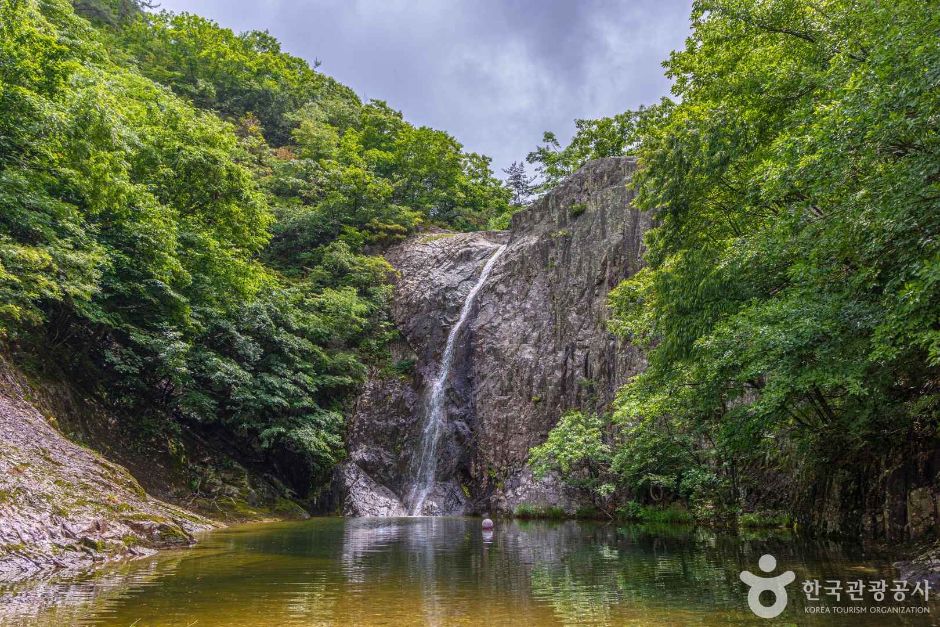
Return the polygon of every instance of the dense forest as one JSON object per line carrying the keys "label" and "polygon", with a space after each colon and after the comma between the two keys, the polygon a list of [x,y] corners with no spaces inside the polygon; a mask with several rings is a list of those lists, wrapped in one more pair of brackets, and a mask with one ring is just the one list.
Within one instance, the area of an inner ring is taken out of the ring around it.
{"label": "dense forest", "polygon": [[614,332],[647,348],[649,367],[622,389],[611,416],[569,414],[544,445],[533,451],[532,462],[543,472],[556,468],[595,490],[602,502],[617,489],[684,499],[701,518],[736,513],[754,492],[780,490],[775,499],[784,510],[837,468],[873,485],[889,456],[909,461],[937,449],[940,396],[940,98],[940,11],[918,2],[699,0],[694,4],[692,37],[663,64],[674,83],[674,98],[610,118],[580,121],[573,141],[563,148],[551,132],[529,157],[550,187],[592,157],[634,154],[641,167],[633,183],[638,207],[656,212],[657,225],[646,237],[648,267],[611,293]]}
{"label": "dense forest", "polygon": [[56,368],[139,430],[172,438],[182,425],[209,426],[244,450],[268,460],[299,494],[324,480],[343,452],[343,408],[370,366],[387,367],[386,342],[394,332],[385,318],[391,268],[376,252],[425,224],[475,230],[508,211],[509,193],[491,173],[488,158],[467,152],[450,134],[412,125],[383,101],[361,102],[352,91],[282,50],[272,36],[258,31],[238,35],[195,15],[145,12],[130,0],[44,0],[0,1],[0,335],[5,346],[40,368]]}

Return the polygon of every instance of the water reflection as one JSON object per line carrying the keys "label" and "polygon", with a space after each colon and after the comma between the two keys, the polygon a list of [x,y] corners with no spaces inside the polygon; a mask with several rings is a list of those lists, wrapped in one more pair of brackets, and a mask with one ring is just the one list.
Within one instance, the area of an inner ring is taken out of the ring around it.
{"label": "water reflection", "polygon": [[[773,553],[781,568],[795,570],[798,581],[809,578],[874,578],[880,573],[891,579],[885,560],[833,543],[812,543],[778,533],[753,533],[736,537],[688,527],[499,521],[493,531],[482,531],[479,520],[452,518],[366,519],[346,520],[334,518],[231,529],[209,535],[199,549],[162,555],[115,567],[91,577],[0,587],[0,624],[59,625],[232,625],[511,624],[664,624],[689,625],[768,624],[749,612],[738,573],[745,568],[754,570],[761,554]],[[794,585],[790,606],[780,620],[805,624],[845,624],[845,617],[803,614],[804,597]],[[930,624],[929,617],[909,616],[893,624]],[[853,617],[852,624],[883,624],[883,617]]]}

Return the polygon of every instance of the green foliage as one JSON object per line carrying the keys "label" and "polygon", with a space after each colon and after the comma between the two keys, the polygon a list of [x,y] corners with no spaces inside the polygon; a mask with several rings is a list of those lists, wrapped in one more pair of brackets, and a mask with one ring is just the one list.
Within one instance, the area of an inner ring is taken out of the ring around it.
{"label": "green foliage", "polygon": [[556,426],[551,430],[545,443],[530,450],[529,461],[536,478],[543,478],[550,472],[557,471],[563,476],[567,476],[587,465],[609,461],[610,447],[603,442],[604,421],[596,416],[571,410],[563,415]]}
{"label": "green foliage", "polygon": [[522,519],[534,519],[540,517],[540,509],[536,506],[527,503],[523,503],[515,507],[513,514],[514,517]]}
{"label": "green foliage", "polygon": [[616,515],[618,519],[632,521],[638,521],[642,520],[644,508],[641,504],[635,501],[628,501],[616,509]]}
{"label": "green foliage", "polygon": [[603,439],[607,422],[600,417],[576,411],[569,411],[562,416],[557,424],[549,433],[547,440],[542,444],[531,449],[528,462],[536,478],[542,479],[552,472],[557,472],[562,479],[573,485],[587,489],[603,501],[613,493],[613,486],[610,482],[611,446]]}
{"label": "green foliage", "polygon": [[572,219],[576,219],[585,213],[587,209],[587,205],[582,202],[578,203],[575,203],[570,206],[568,211],[569,215]]}
{"label": "green foliage", "polygon": [[534,178],[526,172],[524,163],[514,162],[508,168],[502,169],[506,176],[506,186],[512,191],[511,205],[515,207],[523,207],[528,204],[534,191]]}
{"label": "green foliage", "polygon": [[64,0],[0,1],[0,338],[59,366],[138,426],[176,438],[180,421],[206,430],[253,459],[265,462],[301,494],[322,481],[343,453],[343,409],[366,372],[365,362],[384,360],[391,266],[365,249],[399,240],[426,221],[461,229],[479,228],[506,208],[508,193],[492,175],[487,158],[467,152],[447,133],[411,125],[381,101],[364,104],[349,90],[282,50],[267,33],[236,34],[196,15],[144,14],[133,0],[82,0],[75,3],[83,18]]}
{"label": "green foliage", "polygon": [[638,207],[656,211],[658,226],[646,236],[648,268],[612,292],[613,330],[648,349],[649,367],[622,391],[614,418],[624,430],[624,445],[615,452],[614,466],[623,481],[636,489],[655,482],[678,494],[735,501],[746,469],[776,468],[811,477],[813,467],[862,463],[905,442],[924,447],[936,436],[940,355],[940,273],[940,146],[935,121],[940,112],[937,84],[940,51],[935,44],[940,15],[911,0],[888,4],[828,0],[820,4],[802,1],[708,0],[694,3],[692,38],[665,64],[679,102],[666,101],[635,119],[641,168],[635,179]]}
{"label": "green foliage", "polygon": [[542,507],[526,503],[522,503],[515,508],[513,512],[513,517],[521,519],[538,519],[561,520],[569,517],[563,508],[555,506],[548,506]]}
{"label": "green foliage", "polygon": [[617,508],[616,515],[618,519],[637,522],[659,524],[687,524],[693,522],[693,518],[689,511],[675,503],[664,507],[643,505],[635,501],[629,501]]}
{"label": "green foliage", "polygon": [[566,147],[562,148],[554,132],[545,131],[542,144],[527,155],[527,162],[536,166],[536,170],[541,177],[540,185],[536,189],[541,192],[553,188],[566,177],[572,174],[588,161],[598,158],[631,154],[637,142],[637,120],[646,113],[644,108],[636,112],[630,111],[610,117],[593,120],[587,119],[579,119],[575,121],[576,131],[572,140]]}
{"label": "green foliage", "polygon": [[105,24],[112,26],[124,24],[140,16],[143,7],[152,8],[152,4],[145,0],[73,0],[72,4],[77,14],[88,19],[94,23]]}
{"label": "green foliage", "polygon": [[507,210],[509,193],[491,173],[488,157],[464,152],[461,145],[447,133],[426,127],[413,127],[399,113],[380,100],[363,105],[352,91],[311,68],[305,61],[282,52],[279,43],[267,33],[254,31],[238,35],[198,15],[162,13],[139,20],[116,35],[143,73],[193,101],[199,107],[212,110],[233,121],[244,121],[245,133],[258,132],[273,146],[284,148],[274,159],[259,155],[270,175],[267,181],[276,199],[274,203],[283,230],[276,232],[278,243],[290,242],[290,249],[277,248],[278,254],[287,255],[342,237],[351,243],[388,243],[404,236],[424,220],[464,230],[483,228],[490,218]]}
{"label": "green foliage", "polygon": [[738,522],[741,527],[748,528],[767,528],[790,527],[793,525],[793,520],[788,514],[781,512],[749,512],[738,515]]}
{"label": "green foliage", "polygon": [[147,14],[114,34],[116,43],[131,56],[142,73],[156,82],[168,86],[200,108],[214,111],[236,120],[249,112],[259,119],[268,140],[278,146],[289,142],[294,123],[289,116],[309,102],[330,101],[338,109],[341,102],[353,108],[359,103],[352,91],[314,70],[303,60],[282,52],[278,41],[266,32],[254,31],[238,34],[220,27],[210,20],[188,13],[174,14],[165,11],[157,14]]}
{"label": "green foliage", "polygon": [[582,506],[575,511],[574,518],[592,520],[602,518],[602,512],[597,507],[591,506]]}
{"label": "green foliage", "polygon": [[411,358],[409,359],[402,359],[395,362],[392,367],[393,371],[399,376],[405,377],[409,377],[413,376],[416,363],[415,359]]}

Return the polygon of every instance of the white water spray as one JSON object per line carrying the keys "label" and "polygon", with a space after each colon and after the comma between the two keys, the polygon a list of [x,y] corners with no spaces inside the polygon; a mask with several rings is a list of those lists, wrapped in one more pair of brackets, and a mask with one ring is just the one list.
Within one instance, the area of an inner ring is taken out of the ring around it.
{"label": "white water spray", "polygon": [[458,336],[469,317],[478,292],[485,283],[497,260],[506,249],[506,245],[501,245],[485,264],[478,280],[466,297],[458,320],[449,333],[436,377],[433,383],[426,407],[426,420],[422,433],[417,467],[408,500],[409,506],[409,514],[413,516],[420,515],[425,502],[435,483],[437,464],[437,450],[445,418],[446,384],[449,377]]}

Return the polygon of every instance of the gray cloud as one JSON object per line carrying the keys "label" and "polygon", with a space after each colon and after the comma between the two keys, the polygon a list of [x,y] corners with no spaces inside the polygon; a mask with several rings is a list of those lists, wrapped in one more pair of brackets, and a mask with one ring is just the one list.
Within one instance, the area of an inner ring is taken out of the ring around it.
{"label": "gray cloud", "polygon": [[351,87],[364,98],[385,99],[414,123],[444,129],[456,136],[468,149],[492,156],[497,170],[522,157],[540,141],[543,130],[554,130],[563,140],[571,135],[574,119],[610,115],[657,100],[670,89],[660,64],[672,49],[681,47],[687,34],[691,0],[161,0],[162,9],[199,13],[235,30],[266,29],[281,40],[285,50],[311,61],[321,60],[321,69]]}

